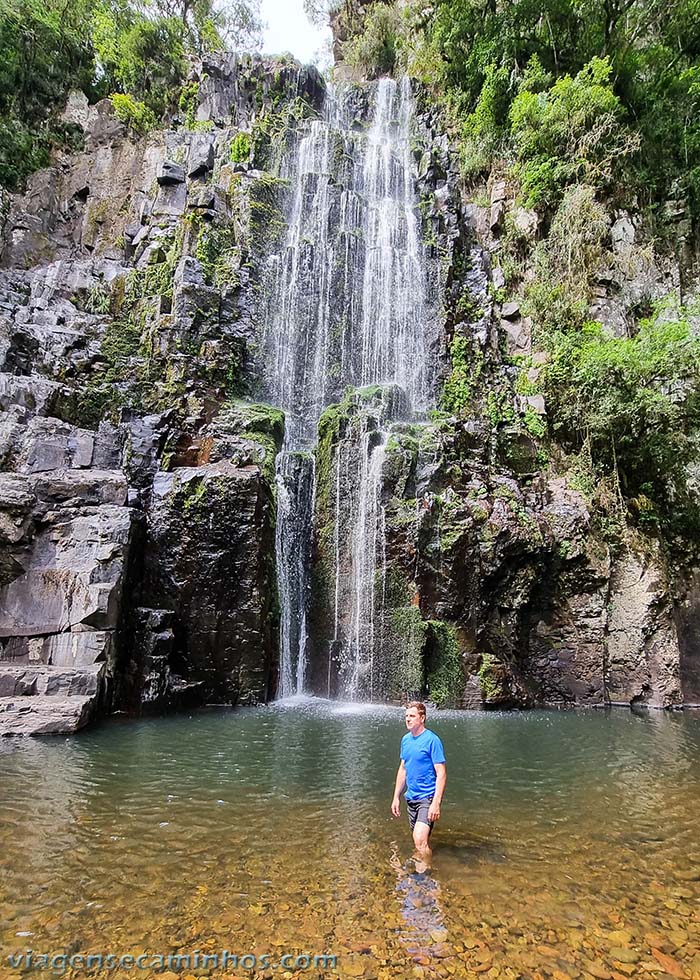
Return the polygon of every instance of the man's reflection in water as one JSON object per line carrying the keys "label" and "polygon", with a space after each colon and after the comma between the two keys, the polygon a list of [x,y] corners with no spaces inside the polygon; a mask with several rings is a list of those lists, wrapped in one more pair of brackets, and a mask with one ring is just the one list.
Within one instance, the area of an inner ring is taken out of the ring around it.
{"label": "man's reflection in water", "polygon": [[392,844],[391,864],[397,876],[397,884],[396,888],[401,900],[401,910],[406,927],[400,938],[406,943],[408,951],[414,956],[430,956],[435,954],[438,947],[444,947],[443,937],[434,933],[446,933],[442,911],[439,904],[440,887],[424,863],[411,860],[402,863],[398,853],[397,846]]}

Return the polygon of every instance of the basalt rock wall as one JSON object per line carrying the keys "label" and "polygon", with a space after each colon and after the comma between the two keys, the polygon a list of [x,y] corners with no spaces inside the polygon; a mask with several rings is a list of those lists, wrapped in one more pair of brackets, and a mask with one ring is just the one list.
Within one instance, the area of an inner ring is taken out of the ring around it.
{"label": "basalt rock wall", "polygon": [[[22,732],[74,730],[98,714],[213,703],[263,702],[277,692],[279,612],[275,549],[277,498],[274,461],[285,437],[284,414],[257,401],[269,393],[259,332],[270,289],[265,264],[287,232],[285,156],[323,110],[325,84],[317,72],[289,62],[221,55],[194,69],[185,110],[165,129],[139,135],[117,118],[109,100],[90,107],[76,95],[65,115],[85,131],[85,149],[32,176],[26,194],[3,198],[0,295],[0,730]],[[546,405],[513,391],[513,354],[533,355],[527,317],[499,299],[498,230],[504,209],[515,208],[499,186],[485,208],[462,198],[450,146],[432,109],[419,101],[412,140],[416,214],[429,271],[435,409],[450,378],[450,352],[458,336],[475,409],[470,418],[446,410],[407,419],[399,393],[386,386],[349,390],[321,416],[315,465],[307,688],[321,694],[397,699],[411,693],[462,706],[633,703],[667,706],[700,700],[697,575],[670,565],[661,544],[632,531],[612,547],[581,490],[551,459],[546,465],[518,417],[546,412]],[[510,384],[510,403],[488,410],[486,394]],[[524,212],[517,219],[529,227],[537,218]],[[361,518],[364,538],[352,537]],[[357,498],[358,479],[369,493]]]}
{"label": "basalt rock wall", "polygon": [[73,730],[100,712],[197,704],[265,701],[275,688],[278,615],[274,563],[274,458],[285,432],[282,413],[254,404],[249,366],[256,254],[269,231],[276,189],[272,168],[298,112],[313,112],[324,96],[321,76],[292,63],[226,56],[199,65],[188,82],[188,113],[172,119],[170,127],[141,136],[117,118],[109,100],[88,107],[83,96],[71,96],[65,116],[85,132],[85,149],[32,176],[26,194],[4,199],[0,284],[0,539],[0,677],[1,729],[10,732]]}

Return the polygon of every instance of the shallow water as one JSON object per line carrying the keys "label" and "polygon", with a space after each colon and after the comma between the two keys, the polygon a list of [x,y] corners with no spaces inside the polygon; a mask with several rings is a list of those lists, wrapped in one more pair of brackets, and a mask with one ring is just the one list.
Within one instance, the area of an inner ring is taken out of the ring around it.
{"label": "shallow water", "polygon": [[[404,724],[401,709],[294,699],[262,708],[110,723],[76,737],[2,742],[0,755],[0,977],[20,975],[8,962],[9,953],[134,954],[249,954],[242,966],[209,970],[192,964],[181,974],[239,977],[555,977],[700,977],[700,714],[607,712],[435,713],[428,722],[444,741],[448,765],[448,785],[430,874],[416,874],[406,816],[393,820],[389,809]],[[337,956],[335,968],[290,968],[297,954]],[[71,976],[108,975],[106,968],[87,971],[78,960]],[[152,976],[153,968],[113,971],[112,976]],[[58,975],[31,969],[24,976]]]}

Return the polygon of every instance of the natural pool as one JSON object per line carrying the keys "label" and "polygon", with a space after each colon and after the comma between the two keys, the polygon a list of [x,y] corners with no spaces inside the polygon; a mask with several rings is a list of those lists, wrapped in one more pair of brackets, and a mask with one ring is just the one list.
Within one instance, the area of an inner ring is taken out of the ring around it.
{"label": "natural pool", "polygon": [[[8,966],[9,953],[215,954],[223,950],[250,957],[238,968],[183,968],[182,976],[253,977],[554,977],[700,977],[700,714],[614,711],[502,713],[439,712],[427,719],[447,748],[448,784],[441,821],[434,834],[435,866],[426,877],[413,873],[408,822],[393,820],[389,811],[404,715],[396,708],[301,699],[260,708],[106,724],[76,737],[2,742],[0,751],[0,976],[20,976],[21,969]],[[266,954],[275,965],[283,954],[336,954],[336,968],[246,968]],[[110,976],[155,976],[154,969],[121,969]],[[70,976],[108,975],[106,969],[83,970],[80,963]],[[58,975],[30,969],[23,976]]]}

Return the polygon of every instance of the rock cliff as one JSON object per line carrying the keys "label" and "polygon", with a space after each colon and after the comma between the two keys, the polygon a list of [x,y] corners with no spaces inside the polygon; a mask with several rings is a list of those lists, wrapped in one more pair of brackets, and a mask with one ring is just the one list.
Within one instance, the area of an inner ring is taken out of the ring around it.
{"label": "rock cliff", "polygon": [[[255,400],[264,395],[261,326],[269,255],[286,230],[284,155],[323,109],[325,84],[316,71],[290,62],[219,54],[192,71],[187,111],[167,128],[140,136],[117,118],[108,99],[93,106],[74,95],[65,116],[84,131],[85,149],[32,176],[26,194],[4,198],[0,266],[0,731],[32,733],[75,730],[100,713],[215,703],[258,703],[275,695],[279,670],[275,459],[286,434],[284,413]],[[517,394],[512,355],[526,355],[538,371],[526,316],[499,296],[498,238],[506,213],[533,235],[537,216],[516,208],[501,185],[482,208],[462,199],[449,146],[436,115],[419,101],[413,149],[420,232],[429,260],[436,388],[455,382],[456,349],[475,412],[468,420],[448,410],[406,421],[398,395],[385,386],[350,389],[321,415],[315,460],[308,688],[325,695],[347,693],[348,674],[340,650],[352,642],[342,589],[351,590],[357,551],[351,531],[361,510],[369,536],[362,627],[376,652],[353,680],[362,697],[395,699],[413,693],[460,706],[637,703],[669,707],[700,700],[697,576],[670,563],[660,542],[629,530],[612,544],[582,491],[521,423],[547,411],[540,395]],[[358,502],[353,458],[369,466],[378,446],[370,498]],[[599,296],[600,313],[614,327],[622,316],[618,289]],[[331,182],[342,182],[348,158],[339,144]],[[611,232],[618,244],[632,233],[622,219]],[[358,108],[356,129],[369,125]]]}

